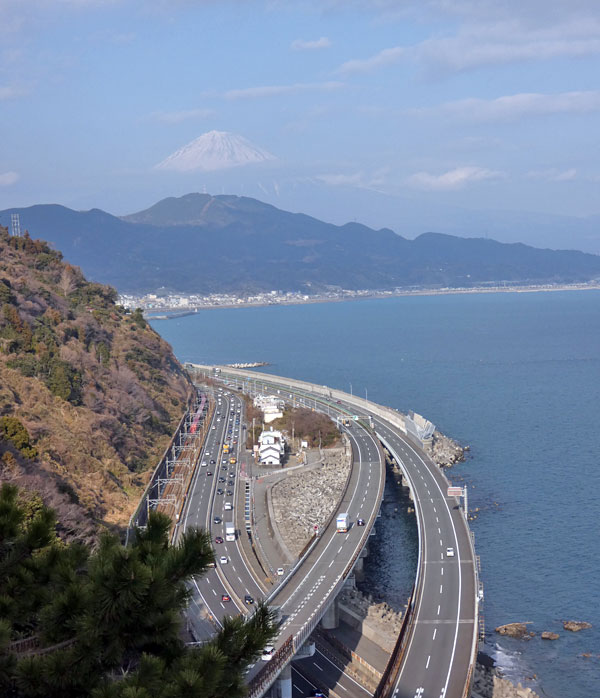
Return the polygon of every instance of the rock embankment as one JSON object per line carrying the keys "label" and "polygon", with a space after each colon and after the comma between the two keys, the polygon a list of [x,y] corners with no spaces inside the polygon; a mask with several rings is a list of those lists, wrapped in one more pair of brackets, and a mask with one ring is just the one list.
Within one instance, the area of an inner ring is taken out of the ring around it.
{"label": "rock embankment", "polygon": [[350,623],[356,627],[360,622],[360,628],[363,633],[375,641],[386,650],[391,651],[395,644],[401,629],[403,615],[395,610],[385,602],[376,603],[370,594],[364,594],[356,588],[344,587],[338,598],[338,602],[341,612],[345,611],[355,619],[357,623]]}
{"label": "rock embankment", "polygon": [[519,683],[515,685],[507,679],[503,678],[497,668],[484,666],[483,664],[477,663],[475,668],[471,698],[540,698],[531,688],[524,687]]}
{"label": "rock embankment", "polygon": [[275,525],[284,543],[292,555],[298,556],[311,538],[315,524],[321,528],[325,526],[337,507],[345,489],[351,466],[351,451],[345,447],[324,450],[322,464],[314,468],[289,475],[274,485],[271,490],[271,496]]}
{"label": "rock embankment", "polygon": [[441,433],[436,429],[433,434],[430,449],[430,455],[434,462],[440,466],[445,467],[449,467],[459,462],[464,461],[465,457],[465,452],[469,447],[463,447],[457,442]]}

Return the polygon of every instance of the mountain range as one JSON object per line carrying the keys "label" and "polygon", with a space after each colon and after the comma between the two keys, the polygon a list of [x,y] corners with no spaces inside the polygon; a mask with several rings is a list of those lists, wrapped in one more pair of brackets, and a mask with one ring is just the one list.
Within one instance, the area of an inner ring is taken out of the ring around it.
{"label": "mountain range", "polygon": [[27,229],[32,237],[43,237],[62,250],[67,259],[80,266],[89,278],[115,286],[121,292],[140,293],[163,289],[182,293],[254,292],[270,290],[316,292],[338,288],[355,289],[389,289],[399,287],[464,287],[501,282],[523,284],[584,282],[600,278],[600,256],[574,251],[539,249],[518,243],[506,244],[483,238],[463,238],[428,232],[410,241],[385,228],[376,231],[356,222],[338,226],[298,213],[291,213],[248,197],[192,193],[181,197],[164,199],[148,209],[119,218],[101,210],[75,211],[55,204],[0,211],[0,224],[9,226],[11,213],[19,213],[22,229]]}

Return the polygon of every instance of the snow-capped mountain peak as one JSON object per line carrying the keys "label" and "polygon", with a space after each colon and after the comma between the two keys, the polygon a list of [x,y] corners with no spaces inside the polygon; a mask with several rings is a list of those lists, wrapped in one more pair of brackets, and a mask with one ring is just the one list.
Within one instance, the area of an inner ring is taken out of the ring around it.
{"label": "snow-capped mountain peak", "polygon": [[276,159],[273,155],[239,135],[227,132],[214,130],[203,134],[178,150],[156,165],[156,169],[178,171],[183,172],[196,170],[213,171]]}

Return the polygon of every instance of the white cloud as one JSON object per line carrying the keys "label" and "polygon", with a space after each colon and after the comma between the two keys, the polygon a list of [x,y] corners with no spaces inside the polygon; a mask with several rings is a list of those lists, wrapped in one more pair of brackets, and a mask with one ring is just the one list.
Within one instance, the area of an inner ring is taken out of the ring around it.
{"label": "white cloud", "polygon": [[321,174],[316,176],[316,179],[330,186],[358,186],[362,185],[364,174],[361,172],[357,172],[352,174]]}
{"label": "white cloud", "polygon": [[26,92],[24,88],[12,86],[0,86],[0,100],[6,100],[16,98],[26,94]]}
{"label": "white cloud", "polygon": [[364,59],[352,59],[345,62],[335,71],[340,74],[363,73],[369,72],[377,69],[397,62],[406,55],[407,51],[404,47],[396,46],[398,47],[387,48],[372,56]]}
{"label": "white cloud", "polygon": [[307,40],[297,39],[292,42],[290,46],[292,50],[300,51],[307,50],[315,50],[327,48],[331,47],[331,41],[326,37],[321,37],[316,40]]}
{"label": "white cloud", "polygon": [[600,110],[600,91],[579,91],[554,94],[524,93],[499,97],[491,100],[472,98],[445,103],[441,107],[416,111],[416,113],[436,112],[440,110],[451,115],[477,121],[515,120],[526,116],[546,115],[561,113],[588,113]]}
{"label": "white cloud", "polygon": [[183,110],[167,112],[155,112],[153,115],[159,122],[170,124],[178,124],[191,119],[202,119],[211,117],[217,114],[215,110],[208,108],[199,108],[195,109]]}
{"label": "white cloud", "polygon": [[559,170],[554,168],[543,170],[533,170],[528,172],[526,176],[531,179],[536,179],[554,182],[560,182],[573,181],[577,176],[577,171],[574,167],[566,170]]}
{"label": "white cloud", "polygon": [[438,175],[431,174],[426,172],[419,172],[412,175],[406,179],[406,183],[417,188],[434,191],[446,191],[459,190],[472,183],[481,181],[501,179],[505,177],[504,173],[479,167],[471,166],[459,167]]}
{"label": "white cloud", "polygon": [[4,173],[0,173],[0,186],[9,186],[17,182],[20,178],[19,174],[13,171],[9,171]]}
{"label": "white cloud", "polygon": [[327,173],[316,175],[315,179],[329,186],[352,187],[379,191],[387,185],[390,172],[390,170],[387,166],[370,173],[366,173],[363,171],[359,171],[352,173]]}
{"label": "white cloud", "polygon": [[299,83],[288,85],[261,86],[229,90],[222,94],[227,99],[233,100],[240,99],[252,99],[270,97],[303,92],[308,91],[332,91],[344,87],[344,83],[333,81],[328,82],[314,83]]}
{"label": "white cloud", "polygon": [[[441,74],[469,70],[484,66],[562,58],[579,58],[600,55],[600,21],[597,10],[597,3],[581,2],[581,9],[549,8],[547,1],[538,14],[527,11],[508,11],[506,4],[514,8],[517,3],[493,0],[489,2],[452,0],[433,0],[422,5],[430,10],[443,11],[458,17],[457,28],[449,35],[435,35],[411,46],[397,46],[386,48],[370,57],[351,59],[342,64],[336,72],[343,74],[369,72],[403,60],[409,60],[426,72],[437,77]],[[419,15],[416,4],[409,2],[366,3],[373,9],[388,12],[394,8],[402,14]],[[433,12],[422,19],[439,20]],[[519,5],[528,6],[530,1]]]}

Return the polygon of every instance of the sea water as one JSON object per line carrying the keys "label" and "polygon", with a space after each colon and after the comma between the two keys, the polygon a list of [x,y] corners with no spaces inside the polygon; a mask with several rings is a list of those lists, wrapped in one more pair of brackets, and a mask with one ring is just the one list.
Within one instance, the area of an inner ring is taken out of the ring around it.
{"label": "sea water", "polygon": [[[173,347],[179,360],[206,363],[268,361],[271,365],[260,370],[338,388],[399,409],[420,412],[436,424],[440,430],[471,447],[466,461],[447,472],[454,484],[468,484],[477,552],[481,557],[487,649],[515,680],[527,680],[539,693],[556,698],[587,698],[600,694],[600,549],[598,527],[600,520],[599,454],[600,404],[600,291],[558,292],[477,294],[407,297],[340,303],[206,310],[189,317],[154,322],[154,326]],[[366,566],[374,596],[400,608],[410,592],[415,570],[414,526],[398,488],[389,480],[380,528]],[[530,622],[535,638],[513,641],[494,633],[495,626],[514,621]],[[562,620],[588,620],[595,627],[575,634],[562,629]],[[544,629],[560,633],[558,641],[540,640]]]}

